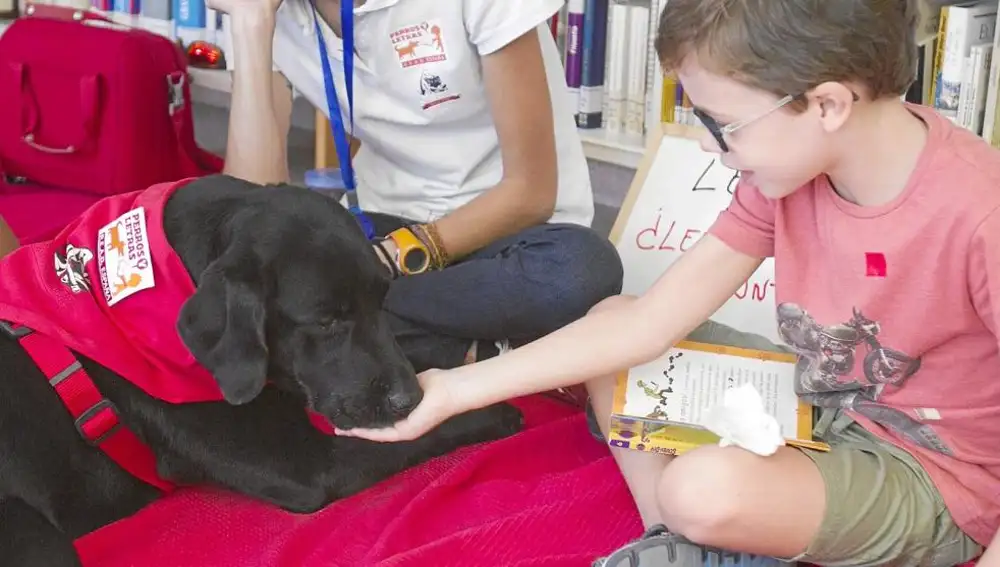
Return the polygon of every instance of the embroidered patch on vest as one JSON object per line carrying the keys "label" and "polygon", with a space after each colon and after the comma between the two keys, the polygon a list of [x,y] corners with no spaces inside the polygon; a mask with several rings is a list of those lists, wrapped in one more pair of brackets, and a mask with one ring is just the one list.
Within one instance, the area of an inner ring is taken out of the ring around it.
{"label": "embroidered patch on vest", "polygon": [[140,207],[126,213],[102,228],[98,234],[98,264],[103,294],[108,306],[112,306],[130,296],[141,291],[155,286],[151,255],[145,219],[144,209]]}
{"label": "embroidered patch on vest", "polygon": [[91,286],[90,278],[86,268],[93,258],[93,252],[86,248],[79,248],[67,242],[64,253],[56,252],[54,256],[54,265],[57,276],[63,284],[70,288],[73,293],[79,293],[90,290]]}

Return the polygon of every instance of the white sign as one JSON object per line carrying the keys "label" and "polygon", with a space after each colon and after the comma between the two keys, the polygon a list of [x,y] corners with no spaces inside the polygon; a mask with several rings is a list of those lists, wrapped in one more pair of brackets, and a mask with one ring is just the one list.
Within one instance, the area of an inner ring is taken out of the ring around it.
{"label": "white sign", "polygon": [[[683,252],[690,249],[710,227],[730,202],[738,180],[738,172],[723,166],[716,155],[704,152],[694,140],[673,136],[664,136],[654,147],[652,160],[647,156],[643,168],[637,174],[616,226],[614,239],[624,265],[624,294],[642,295]],[[777,332],[773,259],[768,258],[730,300],[713,315],[712,319],[737,329],[762,335],[777,343],[781,342]]]}

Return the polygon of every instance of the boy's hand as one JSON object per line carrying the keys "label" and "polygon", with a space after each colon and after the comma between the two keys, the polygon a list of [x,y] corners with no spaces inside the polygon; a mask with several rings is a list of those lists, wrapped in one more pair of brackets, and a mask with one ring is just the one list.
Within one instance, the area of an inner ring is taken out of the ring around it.
{"label": "boy's hand", "polygon": [[454,378],[449,371],[439,370],[429,370],[417,376],[424,392],[422,401],[407,418],[390,427],[379,429],[368,429],[336,430],[337,435],[356,437],[378,442],[393,442],[413,440],[422,436],[449,418],[466,410],[458,402],[458,397],[453,390]]}

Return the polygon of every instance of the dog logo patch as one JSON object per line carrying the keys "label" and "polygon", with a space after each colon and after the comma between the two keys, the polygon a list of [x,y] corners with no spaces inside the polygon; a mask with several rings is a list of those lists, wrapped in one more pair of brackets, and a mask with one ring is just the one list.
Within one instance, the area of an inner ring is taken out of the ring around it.
{"label": "dog logo patch", "polygon": [[62,253],[56,252],[54,256],[54,265],[56,273],[62,283],[71,289],[72,293],[80,293],[91,289],[90,277],[86,269],[87,265],[93,260],[93,253],[89,249],[76,247],[68,242],[65,249]]}
{"label": "dog logo patch", "polygon": [[390,33],[390,39],[399,63],[403,69],[429,63],[447,61],[442,26],[435,20],[429,20],[415,25],[405,26]]}
{"label": "dog logo patch", "polygon": [[144,209],[140,207],[128,212],[102,228],[98,233],[97,246],[98,263],[102,289],[106,303],[111,306],[140,291],[154,287],[155,283],[149,241],[146,227]]}
{"label": "dog logo patch", "polygon": [[422,108],[425,110],[446,102],[459,99],[461,95],[450,93],[447,85],[438,74],[429,73],[426,70],[421,73],[420,82],[420,91],[423,102]]}

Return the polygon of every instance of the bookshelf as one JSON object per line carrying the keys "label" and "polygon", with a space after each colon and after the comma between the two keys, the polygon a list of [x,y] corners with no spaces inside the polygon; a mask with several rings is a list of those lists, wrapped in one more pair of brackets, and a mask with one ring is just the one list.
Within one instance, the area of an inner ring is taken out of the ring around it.
{"label": "bookshelf", "polygon": [[[602,128],[594,129],[578,129],[587,159],[633,169],[638,167],[646,146],[644,136],[623,131],[612,132]],[[231,72],[224,70],[190,67],[189,71],[193,86],[203,89],[228,94],[232,87]],[[317,147],[324,145],[326,141],[323,137],[328,133],[328,128],[317,128]],[[9,26],[10,21],[0,19],[0,34]],[[317,117],[317,125],[325,124],[325,118]],[[323,166],[317,162],[318,167]]]}
{"label": "bookshelf", "polygon": [[[645,149],[645,141],[643,136],[621,132],[610,132],[600,128],[598,129],[579,129],[586,157],[589,159],[633,169],[637,168]],[[229,71],[195,68],[189,68],[193,86],[229,94],[232,88],[231,75]],[[321,132],[325,133],[328,128],[317,128],[318,148],[321,144]],[[317,125],[322,126],[326,122],[317,115]]]}
{"label": "bookshelf", "polygon": [[643,136],[624,132],[610,132],[603,128],[596,129],[578,129],[587,159],[589,159],[633,169],[637,168],[645,150],[646,144]]}

